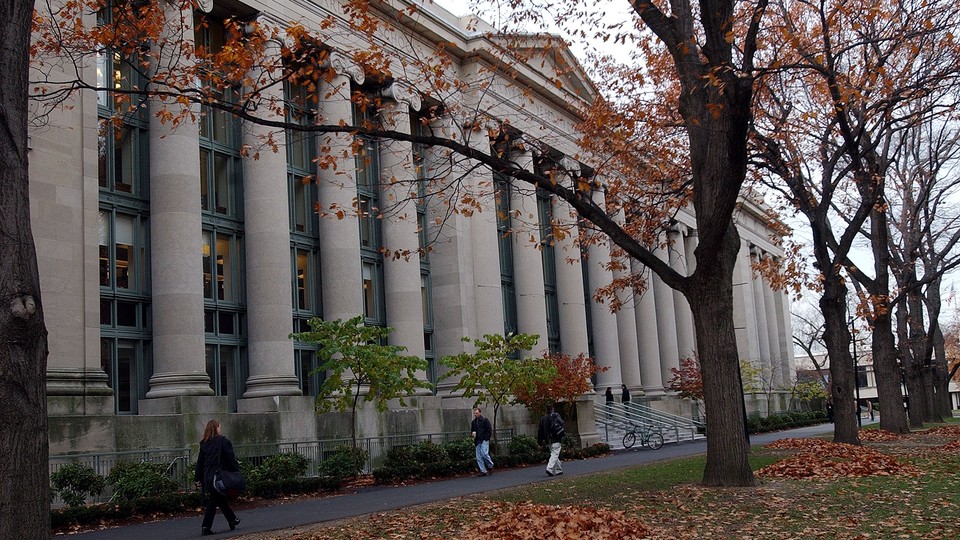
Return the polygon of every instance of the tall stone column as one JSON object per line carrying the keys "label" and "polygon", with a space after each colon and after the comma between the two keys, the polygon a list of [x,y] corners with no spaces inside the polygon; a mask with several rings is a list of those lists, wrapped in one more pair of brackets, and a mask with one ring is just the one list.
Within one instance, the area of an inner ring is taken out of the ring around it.
{"label": "tall stone column", "polygon": [[[359,224],[356,205],[357,192],[356,175],[357,164],[352,148],[352,136],[347,133],[329,133],[319,137],[318,197],[321,210],[320,230],[321,276],[323,295],[323,316],[325,320],[347,319],[363,314],[362,272],[360,254]],[[318,123],[335,124],[342,121],[349,125],[354,123],[351,96],[351,78],[359,85],[365,80],[361,68],[340,53],[332,53],[330,61],[337,74],[330,81],[322,81],[319,88]]]}
{"label": "tall stone column", "polygon": [[554,202],[554,215],[563,222],[571,225],[570,234],[555,241],[555,271],[557,278],[557,291],[559,308],[561,341],[563,352],[574,357],[580,354],[589,355],[589,347],[586,320],[586,312],[583,275],[581,267],[581,252],[574,238],[577,233],[576,215],[567,202],[557,198]]}
{"label": "tall stone column", "polygon": [[[503,290],[501,276],[500,240],[497,224],[496,188],[491,170],[481,167],[467,175],[465,179],[467,188],[477,194],[482,209],[468,218],[469,227],[465,229],[470,242],[472,265],[467,269],[472,280],[472,289],[469,294],[472,301],[476,335],[479,337],[488,334],[503,334],[505,330]],[[490,141],[485,133],[479,133],[469,139],[468,145],[483,152],[490,153]],[[470,161],[462,164],[471,167],[477,163]],[[514,238],[510,237],[508,241],[512,243]],[[513,252],[518,251],[514,245]]]}
{"label": "tall stone column", "polygon": [[[769,332],[769,327],[767,319],[767,312],[764,304],[763,279],[758,275],[754,276],[752,269],[750,273],[754,300],[756,308],[756,324],[758,332],[758,339],[760,356],[759,363],[756,365],[761,368],[770,364],[771,360],[771,356]],[[754,264],[758,263],[761,255],[759,247],[751,246],[750,250],[751,264],[751,269]]]}
{"label": "tall stone column", "polygon": [[757,365],[760,360],[760,350],[756,308],[757,304],[754,299],[750,253],[750,247],[747,242],[743,242],[740,249],[734,271],[734,321],[739,355],[740,359],[746,359]]}
{"label": "tall stone column", "polygon": [[[243,143],[260,150],[258,159],[248,156],[243,159],[244,183],[244,220],[249,374],[244,398],[285,395],[301,395],[294,364],[293,344],[289,336],[292,317],[290,243],[289,221],[280,217],[289,215],[287,172],[285,149],[286,136],[284,131],[246,122],[243,131]],[[264,120],[281,122],[285,119],[275,111],[282,107],[284,98],[282,86],[276,85],[262,91],[264,102],[258,109]],[[267,44],[269,54],[279,62],[279,44],[272,41]],[[270,136],[281,149],[277,152],[262,147]]]}
{"label": "tall stone column", "polygon": [[[155,117],[151,118],[150,143],[151,254],[153,357],[154,371],[146,398],[214,394],[205,367],[205,344],[203,315],[201,209],[199,142],[198,125],[188,116],[177,126],[162,123]],[[192,40],[193,32],[193,10],[180,11],[177,5],[167,5],[166,33]],[[153,112],[164,108],[176,116],[184,106],[175,102],[163,103],[155,98],[151,104]],[[173,51],[164,49],[158,70],[175,61],[184,64],[192,61],[186,57],[172,58]]]}
{"label": "tall stone column", "polygon": [[781,364],[782,360],[780,342],[780,334],[777,321],[778,315],[775,300],[775,294],[768,279],[762,277],[763,298],[763,302],[766,315],[770,354],[768,372],[767,376],[768,380],[768,384],[772,383],[775,387],[782,385],[783,379],[783,375],[781,372]]}
{"label": "tall stone column", "polygon": [[795,373],[795,366],[793,348],[792,325],[789,296],[787,292],[782,292],[775,295],[775,299],[781,360],[780,372],[782,376],[781,385],[788,386],[792,384]]}
{"label": "tall stone column", "polygon": [[634,261],[633,268],[634,273],[646,273],[646,288],[640,295],[635,298],[636,318],[636,328],[638,343],[641,377],[644,393],[648,395],[662,395],[664,391],[664,386],[670,379],[664,380],[661,368],[661,351],[659,337],[660,333],[659,328],[655,290],[655,277],[652,271]]}
{"label": "tall stone column", "polygon": [[[685,260],[687,275],[692,275],[696,269],[696,249],[698,245],[698,234],[696,230],[692,228],[688,228],[686,234],[683,238],[683,243],[685,255]],[[693,344],[693,353],[697,354],[697,341],[696,328],[688,302],[686,303],[687,311],[690,316],[690,326],[692,334]]]}
{"label": "tall stone column", "polygon": [[[637,330],[637,317],[632,289],[618,291],[617,296],[621,303],[621,307],[616,314],[618,343],[620,352],[620,369],[622,381],[635,394],[642,389],[641,362]],[[624,269],[614,269],[613,274],[614,279],[622,279],[627,277],[631,271],[629,260]],[[616,216],[616,220],[622,225],[626,222],[622,210]]]}
{"label": "tall stone column", "polygon": [[[671,369],[679,367],[679,346],[677,338],[678,334],[675,303],[674,298],[674,290],[661,280],[658,276],[654,275],[653,279],[658,339],[660,350],[660,362],[661,380],[666,384],[672,376]],[[665,262],[669,262],[669,255],[662,248],[656,250],[656,255]]]}
{"label": "tall stone column", "polygon": [[[622,382],[621,373],[622,356],[620,350],[617,331],[618,327],[616,315],[611,312],[609,305],[598,303],[594,297],[595,290],[608,286],[612,283],[613,275],[608,268],[611,258],[609,243],[594,244],[588,245],[588,285],[589,289],[594,351],[596,361],[599,366],[607,368],[604,372],[596,374],[597,388],[605,389],[607,387],[618,388]],[[600,190],[593,190],[592,197],[595,203],[602,208],[605,207],[605,193]]]}
{"label": "tall stone column", "polygon": [[[523,184],[523,192],[517,188],[520,184],[515,182],[511,191],[512,229],[511,234],[514,252],[514,271],[516,290],[518,328],[520,333],[539,335],[539,341],[527,355],[538,356],[547,349],[547,325],[542,256],[540,251],[531,238],[539,242],[539,217],[536,194],[531,192],[533,188]],[[532,170],[532,155],[531,150],[525,149],[511,155],[521,168]]]}
{"label": "tall stone column", "polygon": [[[434,296],[434,331],[437,356],[451,355],[473,350],[461,338],[466,336],[479,338],[486,334],[504,334],[504,325],[496,210],[492,172],[473,161],[440,147],[427,149],[426,174],[436,192],[451,184],[461,183],[465,192],[475,195],[481,210],[468,216],[463,213],[450,214],[447,199],[449,191],[443,191],[430,199],[428,206],[431,234],[435,241],[431,256],[431,273]],[[431,126],[440,136],[462,138],[465,144],[481,152],[490,152],[489,138],[485,131],[465,130],[455,117],[442,117]],[[450,378],[438,382],[438,393],[446,395],[456,382]],[[437,367],[441,378],[447,371],[442,364]]]}
{"label": "tall stone column", "polygon": [[[48,353],[46,376],[47,410],[49,415],[76,414],[78,409],[88,414],[101,411],[113,414],[113,392],[108,375],[101,367],[100,338],[99,240],[100,234],[98,175],[99,134],[97,93],[86,92],[73,95],[68,101],[69,106],[50,111],[48,119],[51,126],[76,126],[82,129],[56,129],[30,133],[34,139],[29,147],[31,223],[34,240],[38,246],[74,246],[73,249],[38,249],[36,255],[43,296],[45,325],[50,329],[57,329],[47,335]],[[97,65],[87,65],[83,71],[84,80],[97,81]],[[84,24],[96,25],[96,16],[90,12],[83,19]]]}
{"label": "tall stone column", "polygon": [[[683,359],[692,357],[696,351],[696,341],[691,310],[688,301],[684,295],[674,289],[673,294],[677,332],[678,358]],[[688,269],[688,263],[685,242],[685,226],[680,225],[670,229],[668,234],[670,239],[669,254],[669,262],[672,268],[680,274],[685,276],[691,273]]]}
{"label": "tall stone column", "polygon": [[[380,150],[381,176],[381,207],[386,215],[382,222],[384,246],[389,252],[410,252],[410,257],[384,256],[384,281],[387,326],[395,329],[389,338],[390,344],[406,347],[406,354],[423,358],[425,354],[423,333],[424,327],[424,316],[422,305],[420,261],[417,251],[419,245],[416,203],[417,179],[412,160],[412,146],[409,142],[393,140],[381,142]],[[396,81],[383,94],[394,99],[382,101],[381,122],[384,128],[403,133],[410,133],[410,106],[419,109],[420,105],[419,97]],[[426,372],[417,373],[421,379],[426,380]]]}

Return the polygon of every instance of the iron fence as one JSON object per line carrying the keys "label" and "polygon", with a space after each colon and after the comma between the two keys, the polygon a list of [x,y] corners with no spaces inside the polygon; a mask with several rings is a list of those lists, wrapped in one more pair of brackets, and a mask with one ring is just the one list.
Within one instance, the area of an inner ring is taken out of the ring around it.
{"label": "iron fence", "polygon": [[[140,450],[136,451],[58,455],[49,457],[49,473],[54,473],[66,464],[77,463],[90,467],[99,475],[106,477],[119,462],[145,462],[166,464],[166,476],[177,481],[181,489],[192,489],[194,467],[198,450],[196,445],[185,448]],[[348,438],[233,445],[238,459],[254,467],[259,465],[268,457],[279,454],[294,453],[303,455],[309,461],[306,476],[317,476],[319,465],[333,454],[339,448],[352,446],[352,439]],[[437,433],[394,435],[383,437],[357,438],[357,446],[366,452],[367,459],[363,471],[368,473],[381,466],[392,448],[427,442],[441,444],[469,437],[468,432],[443,432]],[[514,435],[514,429],[497,429],[497,437],[501,450],[505,450],[506,446]],[[105,502],[113,496],[109,485],[106,491],[91,502]],[[62,501],[55,499],[54,506],[62,506]]]}

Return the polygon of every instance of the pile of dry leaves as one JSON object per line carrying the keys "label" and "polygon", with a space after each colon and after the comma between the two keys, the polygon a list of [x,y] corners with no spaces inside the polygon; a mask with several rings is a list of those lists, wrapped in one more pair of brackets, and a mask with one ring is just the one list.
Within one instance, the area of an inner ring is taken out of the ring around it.
{"label": "pile of dry leaves", "polygon": [[896,441],[905,439],[907,437],[885,430],[878,429],[874,430],[863,430],[859,431],[859,439],[863,442],[881,442]]}
{"label": "pile of dry leaves", "polygon": [[900,463],[894,458],[868,447],[830,442],[818,439],[787,439],[772,443],[767,447],[781,449],[798,449],[798,454],[758,470],[756,474],[761,477],[788,478],[828,478],[874,476],[907,475],[915,476],[921,474],[914,466]]}
{"label": "pile of dry leaves", "polygon": [[650,533],[647,527],[639,520],[625,517],[623,512],[606,510],[601,508],[566,506],[553,506],[523,502],[515,504],[498,503],[498,518],[482,524],[459,537],[468,540],[485,540],[492,538],[507,540],[538,540],[544,538],[567,539],[638,539],[647,537]]}
{"label": "pile of dry leaves", "polygon": [[916,432],[919,434],[923,434],[929,436],[936,436],[960,440],[960,426],[943,426],[941,427],[933,428],[926,430]]}

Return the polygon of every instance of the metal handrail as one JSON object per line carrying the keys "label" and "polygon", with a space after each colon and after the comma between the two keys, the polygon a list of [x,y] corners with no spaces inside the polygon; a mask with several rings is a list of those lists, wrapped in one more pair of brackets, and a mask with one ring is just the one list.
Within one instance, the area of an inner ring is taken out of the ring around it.
{"label": "metal handrail", "polygon": [[703,424],[684,417],[658,411],[646,405],[631,402],[626,404],[620,403],[595,403],[595,415],[598,426],[604,427],[607,431],[611,428],[626,431],[640,427],[655,430],[660,433],[671,433],[676,440],[681,440],[681,431],[685,435],[689,434],[689,438],[695,438],[703,428]]}

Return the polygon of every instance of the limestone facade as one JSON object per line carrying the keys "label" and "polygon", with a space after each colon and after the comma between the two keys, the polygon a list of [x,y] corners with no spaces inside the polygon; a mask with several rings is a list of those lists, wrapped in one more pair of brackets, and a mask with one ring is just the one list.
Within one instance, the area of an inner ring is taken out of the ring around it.
{"label": "limestone facade", "polygon": [[[390,341],[431,362],[423,377],[437,384],[435,392],[393,405],[387,413],[363,410],[360,436],[416,432],[467,431],[471,402],[452,394],[437,360],[465,349],[461,338],[513,330],[540,335],[539,349],[591,355],[610,369],[596,378],[599,400],[605,387],[626,384],[636,400],[689,416],[690,408],[667,389],[671,368],[697,351],[687,301],[653,276],[648,290],[615,313],[593,299],[592,291],[619,276],[606,269],[610,246],[592,245],[585,260],[570,237],[544,247],[544,219],[570,217],[569,205],[516,185],[505,188],[490,170],[437,149],[390,141],[367,141],[363,160],[350,154],[350,134],[298,135],[233,121],[214,111],[173,129],[150,116],[151,102],[121,127],[104,122],[111,104],[103,95],[80,94],[31,133],[31,204],[50,345],[48,384],[52,454],[182,447],[197,441],[206,419],[217,416],[237,443],[307,440],[348,434],[342,414],[316,415],[313,404],[318,381],[312,351],[288,339],[312,315],[333,319],[365,315],[369,323],[395,328]],[[484,22],[455,16],[428,2],[403,21],[401,35],[384,36],[413,55],[427,56],[441,39],[458,62],[447,69],[474,86],[429,127],[484,152],[491,149],[486,131],[464,129],[463,111],[480,109],[568,158],[577,155],[574,104],[590,98],[591,84],[575,77],[558,86],[547,69],[530,62],[509,75],[491,64]],[[735,287],[737,339],[742,359],[759,365],[781,384],[792,378],[793,362],[788,299],[749,269],[752,262],[777,255],[762,209],[744,202],[737,221],[743,241]],[[363,44],[340,33],[330,39],[338,76],[322,85],[311,122],[355,121],[350,92],[374,89],[381,97],[380,123],[399,132],[416,129],[425,106],[418,75],[398,68],[391,86],[374,88],[345,52]],[[477,196],[477,212],[452,214],[438,201],[402,204],[420,174],[455,178]],[[339,3],[246,0],[242,13],[278,23],[298,21],[310,27],[341,8]],[[680,272],[692,272],[697,235],[693,216],[681,213],[661,257]],[[89,80],[106,79],[122,71],[108,54],[83,70]],[[536,422],[522,408],[508,408],[500,423],[529,434]],[[587,443],[593,438],[591,396],[580,406],[580,432]],[[261,151],[257,160],[239,151],[243,145],[257,147],[268,134],[280,145],[280,153]],[[538,157],[528,148],[516,147],[512,158],[534,170]],[[197,17],[223,17],[228,6],[215,3],[211,13],[180,13],[188,25]],[[340,160],[338,167],[318,168],[311,159],[324,152]],[[409,5],[409,0],[382,3],[386,15]],[[417,255],[422,235],[430,238],[430,253]],[[391,257],[380,248],[414,253],[409,257]],[[507,223],[497,204],[509,204]],[[374,218],[366,208],[380,209],[384,219]],[[336,216],[333,208],[360,209]],[[504,226],[518,233],[503,237]]]}

